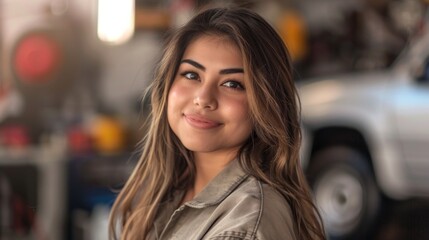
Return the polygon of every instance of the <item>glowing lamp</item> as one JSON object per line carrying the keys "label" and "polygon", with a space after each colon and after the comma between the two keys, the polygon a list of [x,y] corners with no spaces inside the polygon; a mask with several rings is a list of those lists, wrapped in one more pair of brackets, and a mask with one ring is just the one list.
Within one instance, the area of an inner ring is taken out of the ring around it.
{"label": "glowing lamp", "polygon": [[98,0],[98,17],[97,30],[98,38],[103,41],[112,44],[120,44],[125,42],[131,38],[134,33],[135,11],[135,5],[134,0]]}

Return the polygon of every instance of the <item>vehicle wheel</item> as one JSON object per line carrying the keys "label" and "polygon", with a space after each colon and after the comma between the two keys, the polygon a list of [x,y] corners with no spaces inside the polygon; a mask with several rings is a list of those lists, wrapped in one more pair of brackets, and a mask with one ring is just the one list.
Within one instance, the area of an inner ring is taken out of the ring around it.
{"label": "vehicle wheel", "polygon": [[318,152],[312,160],[307,173],[310,185],[313,190],[314,197],[330,239],[366,239],[368,233],[376,218],[380,208],[381,197],[372,172],[364,155],[353,149],[344,147],[332,147]]}

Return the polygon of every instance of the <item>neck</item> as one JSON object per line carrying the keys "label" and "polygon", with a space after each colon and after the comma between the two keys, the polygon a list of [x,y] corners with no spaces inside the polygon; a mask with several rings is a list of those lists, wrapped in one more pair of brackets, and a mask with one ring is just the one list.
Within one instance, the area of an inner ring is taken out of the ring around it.
{"label": "neck", "polygon": [[225,153],[221,154],[203,153],[199,152],[194,152],[194,160],[196,169],[196,173],[193,186],[189,189],[187,191],[182,202],[183,203],[192,199],[199,193],[200,193],[207,184],[227,166],[230,162],[236,158],[237,152],[235,151]]}

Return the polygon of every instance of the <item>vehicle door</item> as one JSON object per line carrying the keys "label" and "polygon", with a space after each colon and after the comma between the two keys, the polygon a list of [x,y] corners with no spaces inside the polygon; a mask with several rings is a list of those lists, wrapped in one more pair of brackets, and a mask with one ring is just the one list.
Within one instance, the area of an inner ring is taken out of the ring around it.
{"label": "vehicle door", "polygon": [[400,83],[395,84],[392,90],[393,121],[395,125],[396,138],[399,156],[403,161],[404,170],[409,184],[413,192],[420,192],[429,193],[429,185],[427,184],[429,180],[429,57],[421,65],[419,74],[411,73],[409,79]]}

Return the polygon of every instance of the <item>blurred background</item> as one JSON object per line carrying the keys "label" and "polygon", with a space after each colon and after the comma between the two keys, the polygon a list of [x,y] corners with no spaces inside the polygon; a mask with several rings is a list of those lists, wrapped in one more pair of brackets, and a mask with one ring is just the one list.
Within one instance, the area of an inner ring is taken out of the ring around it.
{"label": "blurred background", "polygon": [[140,140],[146,131],[142,124],[148,113],[149,104],[143,93],[152,79],[153,68],[162,51],[162,42],[169,30],[182,25],[199,10],[210,7],[237,5],[255,10],[268,20],[278,31],[288,47],[295,67],[294,72],[302,103],[303,141],[302,162],[331,239],[369,239],[386,240],[409,239],[429,239],[429,125],[429,34],[425,0],[160,0],[0,0],[0,239],[68,239],[72,240],[107,239],[107,225],[109,210],[119,189],[130,173],[138,158]]}

